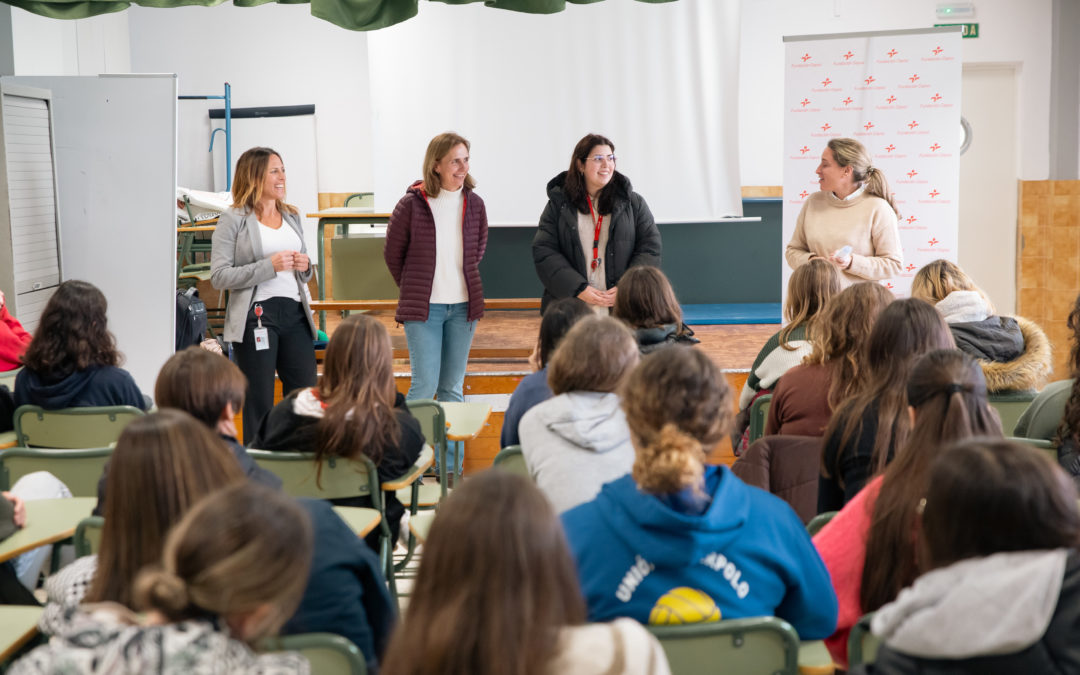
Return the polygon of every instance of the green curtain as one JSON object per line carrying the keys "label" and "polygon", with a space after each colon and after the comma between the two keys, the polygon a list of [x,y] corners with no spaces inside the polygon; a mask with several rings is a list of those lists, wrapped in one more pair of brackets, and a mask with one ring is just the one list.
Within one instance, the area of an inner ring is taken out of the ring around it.
{"label": "green curtain", "polygon": [[[249,7],[275,2],[282,4],[300,4],[310,2],[312,15],[349,30],[370,31],[394,25],[416,16],[419,0],[233,0],[234,6]],[[0,0],[30,12],[55,19],[79,19],[124,10],[133,4],[147,7],[164,8],[184,6],[216,6],[225,0]],[[537,14],[549,14],[563,11],[567,4],[588,4],[604,0],[432,0],[457,5],[483,1],[487,7]],[[671,2],[676,0],[637,0],[652,3]]]}

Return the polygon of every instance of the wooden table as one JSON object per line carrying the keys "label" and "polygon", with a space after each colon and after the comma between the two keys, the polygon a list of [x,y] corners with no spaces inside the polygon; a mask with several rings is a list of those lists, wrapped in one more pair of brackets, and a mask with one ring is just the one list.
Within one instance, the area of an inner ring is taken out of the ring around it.
{"label": "wooden table", "polygon": [[41,546],[63,540],[72,536],[79,521],[90,515],[97,501],[94,497],[26,501],[27,525],[0,544],[0,563]]}
{"label": "wooden table", "polygon": [[368,534],[381,522],[381,515],[379,511],[371,508],[334,506],[333,509],[349,526],[360,538],[364,538]]}
{"label": "wooden table", "polygon": [[823,641],[817,640],[815,641],[804,641],[800,642],[798,661],[800,675],[830,675],[836,672],[836,667]]}
{"label": "wooden table", "polygon": [[37,634],[37,624],[43,612],[44,607],[32,606],[2,605],[0,609],[0,663],[7,660],[33,637]]}
{"label": "wooden table", "polygon": [[[324,229],[326,225],[373,224],[388,224],[391,213],[375,213],[369,208],[334,207],[307,214],[308,218],[318,219],[317,242],[318,286],[318,298],[321,302],[326,299],[326,290],[330,281],[330,271],[326,264],[324,237]],[[319,310],[319,328],[325,332],[325,310]]]}
{"label": "wooden table", "polygon": [[429,511],[418,512],[418,513],[409,517],[408,527],[419,543],[424,543],[428,537],[433,522],[436,516],[436,511]]}
{"label": "wooden table", "polygon": [[467,441],[476,438],[482,430],[487,421],[492,409],[491,405],[487,403],[465,402],[439,402],[445,413],[447,425],[447,438],[451,441]]}

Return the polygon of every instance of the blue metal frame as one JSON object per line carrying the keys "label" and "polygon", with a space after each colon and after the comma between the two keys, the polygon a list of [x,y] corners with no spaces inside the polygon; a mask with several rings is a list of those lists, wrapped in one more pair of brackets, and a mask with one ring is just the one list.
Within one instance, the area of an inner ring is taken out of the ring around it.
{"label": "blue metal frame", "polygon": [[[224,96],[209,95],[199,96],[195,95],[185,96],[178,96],[178,100],[224,100],[225,106],[225,113],[224,118],[225,122],[226,162],[226,191],[231,191],[232,167],[231,154],[231,86],[227,81],[224,85]],[[210,141],[209,152],[213,151],[214,138],[217,132],[222,131],[222,129],[218,128],[212,131]]]}

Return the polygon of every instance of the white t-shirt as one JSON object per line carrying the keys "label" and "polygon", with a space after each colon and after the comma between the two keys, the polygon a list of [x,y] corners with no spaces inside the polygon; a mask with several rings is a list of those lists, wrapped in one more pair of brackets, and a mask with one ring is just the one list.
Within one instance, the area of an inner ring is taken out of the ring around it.
{"label": "white t-shirt", "polygon": [[[276,229],[267,226],[260,222],[258,224],[264,257],[268,257],[285,250],[299,251],[302,247],[302,243],[298,235],[288,223],[283,220],[281,226]],[[300,293],[294,270],[283,270],[277,272],[274,278],[258,284],[252,302],[259,302],[274,297],[281,297],[297,301],[301,300]]]}
{"label": "white t-shirt", "polygon": [[463,190],[452,191],[440,189],[438,196],[427,198],[433,214],[436,234],[436,254],[435,269],[429,303],[456,304],[468,301],[468,293],[463,270]]}

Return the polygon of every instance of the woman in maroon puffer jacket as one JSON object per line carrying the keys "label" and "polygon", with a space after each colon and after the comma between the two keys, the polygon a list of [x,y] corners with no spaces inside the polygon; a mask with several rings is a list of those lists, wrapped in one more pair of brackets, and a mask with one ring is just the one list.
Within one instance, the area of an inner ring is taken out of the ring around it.
{"label": "woman in maroon puffer jacket", "polygon": [[478,267],[486,246],[488,225],[484,202],[473,191],[475,181],[469,173],[469,142],[458,134],[447,132],[435,137],[428,146],[424,161],[423,180],[414,183],[395,207],[388,226],[384,255],[387,266],[401,291],[395,320],[404,324],[410,357],[412,377],[407,399],[437,398],[441,401],[462,401],[463,380],[476,321],[483,315],[483,291]]}

